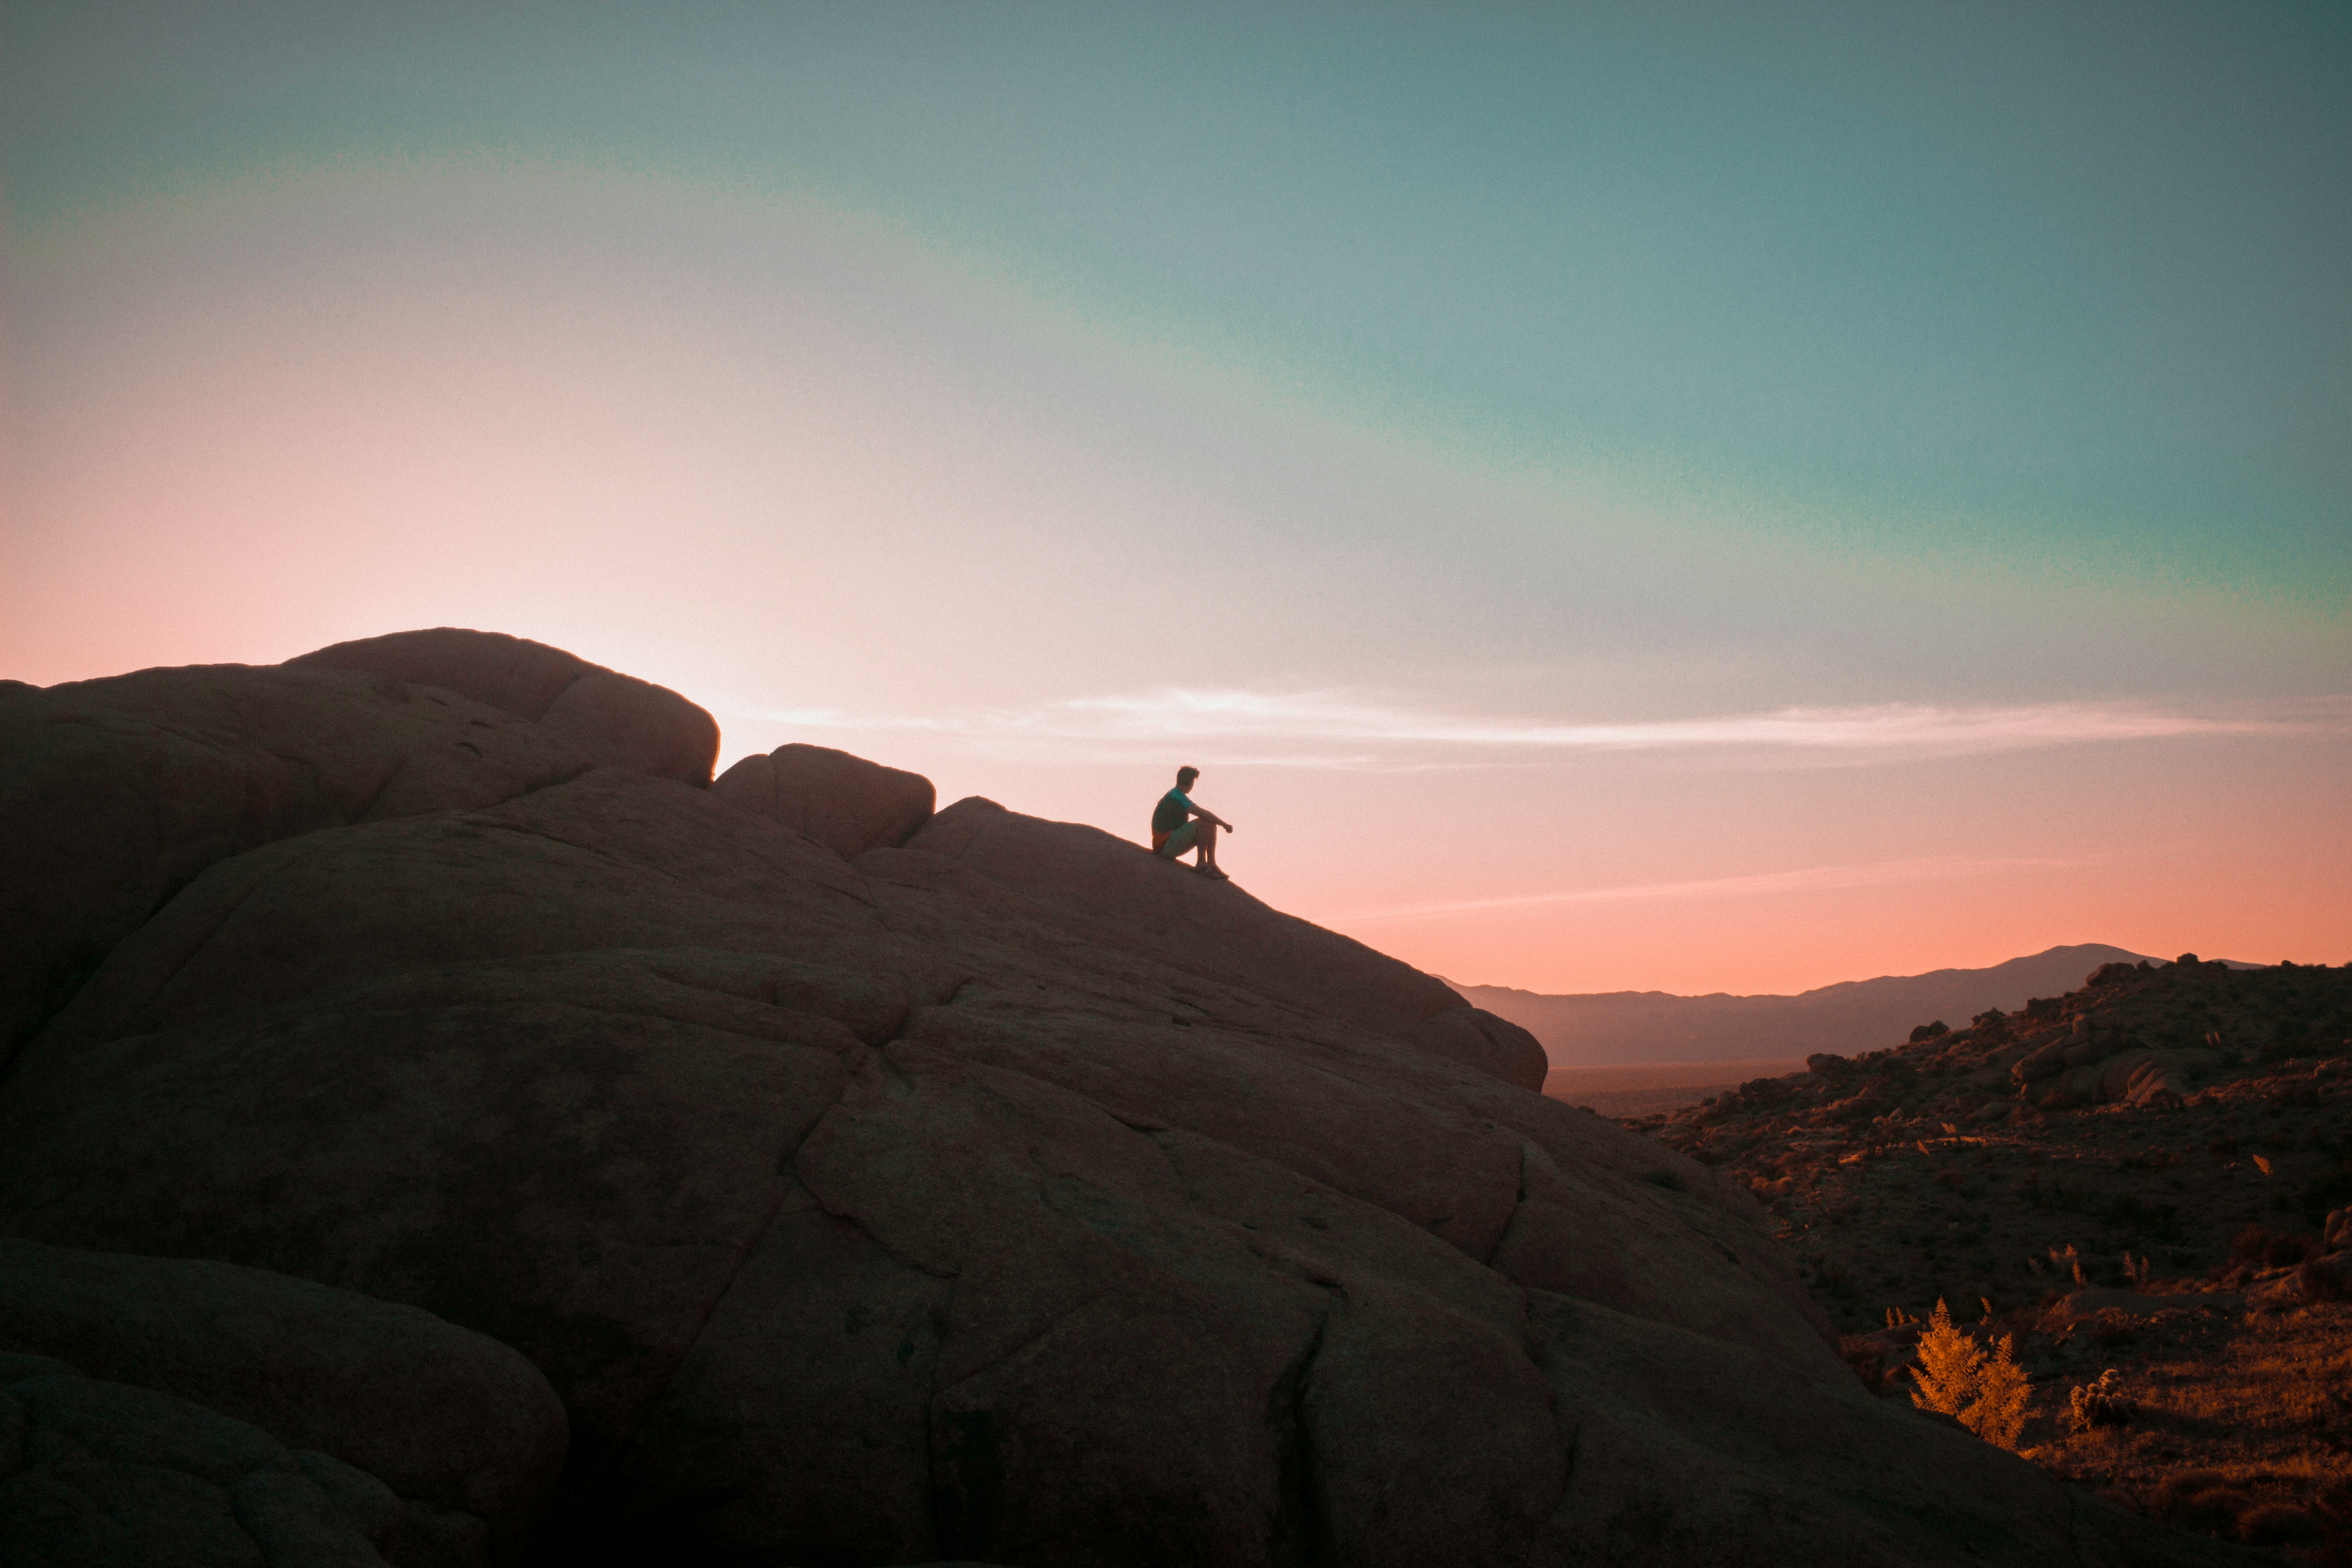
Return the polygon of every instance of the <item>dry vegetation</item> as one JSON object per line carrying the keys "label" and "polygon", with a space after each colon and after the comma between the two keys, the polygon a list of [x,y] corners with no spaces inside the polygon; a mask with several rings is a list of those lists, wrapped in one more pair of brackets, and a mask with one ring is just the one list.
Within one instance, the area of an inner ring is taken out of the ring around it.
{"label": "dry vegetation", "polygon": [[1940,1031],[1924,1025],[1907,1045],[1851,1059],[1815,1056],[1805,1073],[1754,1080],[1701,1104],[1628,1122],[1745,1180],[1771,1210],[1864,1379],[1890,1397],[1918,1394],[1923,1322],[1945,1300],[1988,1363],[2005,1335],[2029,1381],[2021,1430],[1992,1432],[2038,1464],[2182,1526],[2273,1545],[2297,1561],[2352,1564],[2352,970],[2291,966],[2251,972],[2187,962],[2151,969],[2108,965],[2080,991]]}

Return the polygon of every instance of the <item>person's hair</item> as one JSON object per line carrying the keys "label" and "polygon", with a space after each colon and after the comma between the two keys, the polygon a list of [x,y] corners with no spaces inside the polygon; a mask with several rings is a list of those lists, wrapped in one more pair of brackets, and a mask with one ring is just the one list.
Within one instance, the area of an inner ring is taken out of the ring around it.
{"label": "person's hair", "polygon": [[1180,767],[1177,773],[1177,788],[1181,790],[1189,789],[1193,780],[1199,776],[1200,769],[1187,765]]}

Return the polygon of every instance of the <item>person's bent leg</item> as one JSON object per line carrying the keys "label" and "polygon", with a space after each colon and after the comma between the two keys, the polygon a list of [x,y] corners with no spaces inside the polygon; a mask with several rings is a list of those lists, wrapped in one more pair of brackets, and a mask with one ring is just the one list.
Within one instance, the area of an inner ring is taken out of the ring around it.
{"label": "person's bent leg", "polygon": [[1196,819],[1194,825],[1198,829],[1199,857],[1198,865],[1213,868],[1216,867],[1215,848],[1219,830],[1214,823]]}

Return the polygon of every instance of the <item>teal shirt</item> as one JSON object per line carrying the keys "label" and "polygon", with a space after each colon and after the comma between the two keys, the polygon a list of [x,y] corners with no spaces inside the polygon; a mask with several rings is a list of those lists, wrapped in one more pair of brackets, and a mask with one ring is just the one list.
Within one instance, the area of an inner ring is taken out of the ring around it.
{"label": "teal shirt", "polygon": [[1151,821],[1151,831],[1155,834],[1170,833],[1181,826],[1190,819],[1192,805],[1186,795],[1178,789],[1171,789],[1156,804]]}

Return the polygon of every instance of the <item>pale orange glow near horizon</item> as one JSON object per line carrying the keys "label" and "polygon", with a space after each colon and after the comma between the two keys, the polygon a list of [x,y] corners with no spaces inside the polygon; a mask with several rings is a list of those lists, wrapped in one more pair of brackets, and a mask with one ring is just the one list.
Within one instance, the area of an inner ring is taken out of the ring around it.
{"label": "pale orange glow near horizon", "polygon": [[1789,992],[1841,980],[1989,963],[2070,942],[2267,962],[2352,961],[2352,850],[2342,785],[2352,753],[2343,616],[2064,553],[2014,560],[1972,543],[1901,550],[1774,502],[1681,493],[1641,468],[1522,469],[1069,309],[821,209],[629,182],[464,165],[250,182],[220,197],[102,211],[74,228],[13,239],[1,676],[47,685],[161,664],[276,661],[337,640],[446,624],[528,636],[675,689],[713,710],[729,760],[793,740],[837,746],[1024,811],[1137,837],[1179,762],[1204,768],[1198,796],[1240,826],[1224,861],[1253,894],[1459,982],[1549,991]]}
{"label": "pale orange glow near horizon", "polygon": [[[2252,962],[2352,963],[2352,934],[2338,889],[2352,868],[2334,784],[2316,769],[2299,790],[2271,789],[2260,816],[2234,811],[2243,758],[2171,742],[2137,754],[2060,757],[2042,752],[1906,764],[1896,770],[1719,770],[1645,757],[1582,762],[1561,767],[1384,773],[1202,763],[1195,795],[1240,827],[1220,857],[1250,892],[1454,981],[1563,994],[1612,989],[1780,994],[1883,974],[1989,965],[2053,946],[2097,941],[2166,958],[2186,951]],[[1140,838],[1150,803],[1168,783],[1152,765],[1049,764],[974,757],[925,742],[878,736],[845,748],[931,773],[946,799],[979,793],[1013,808]],[[2300,833],[2305,858],[2291,876],[2273,858],[2281,832]],[[2160,788],[2116,792],[2116,773],[2161,774]],[[1411,913],[1426,904],[1517,899],[1500,907]],[[2294,768],[2309,742],[2285,742],[2270,760]],[[842,745],[845,737],[800,733],[790,738]],[[2002,847],[1996,858],[1969,852],[1990,837]]]}

